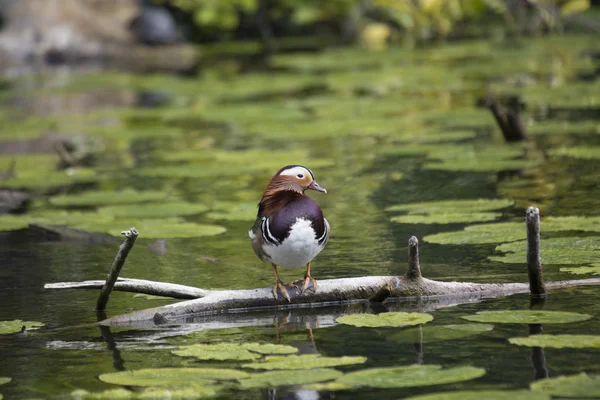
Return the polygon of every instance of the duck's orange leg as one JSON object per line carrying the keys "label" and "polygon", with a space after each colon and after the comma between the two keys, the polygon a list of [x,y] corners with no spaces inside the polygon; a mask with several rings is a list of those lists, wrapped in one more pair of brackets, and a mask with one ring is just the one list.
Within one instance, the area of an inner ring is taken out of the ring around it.
{"label": "duck's orange leg", "polygon": [[276,280],[276,285],[273,287],[272,292],[275,298],[278,299],[279,293],[291,303],[291,299],[288,292],[287,287],[298,289],[295,285],[291,284],[286,284],[282,282],[278,274],[277,265],[271,263],[275,274]]}
{"label": "duck's orange leg", "polygon": [[312,289],[314,293],[318,287],[317,281],[313,278],[311,277],[310,268],[310,263],[311,262],[307,263],[307,269],[303,280],[297,280],[292,283],[295,284],[302,282],[301,291],[302,292],[308,289]]}

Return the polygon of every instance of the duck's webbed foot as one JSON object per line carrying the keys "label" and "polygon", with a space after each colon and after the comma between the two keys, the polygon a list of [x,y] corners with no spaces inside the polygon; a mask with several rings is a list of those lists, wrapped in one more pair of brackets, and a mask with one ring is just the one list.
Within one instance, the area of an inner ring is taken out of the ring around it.
{"label": "duck's webbed foot", "polygon": [[280,295],[281,296],[285,298],[291,303],[291,299],[288,290],[293,288],[294,290],[298,290],[297,286],[293,284],[286,284],[281,281],[282,280],[277,280],[276,285],[273,287],[272,292],[275,299],[278,299]]}

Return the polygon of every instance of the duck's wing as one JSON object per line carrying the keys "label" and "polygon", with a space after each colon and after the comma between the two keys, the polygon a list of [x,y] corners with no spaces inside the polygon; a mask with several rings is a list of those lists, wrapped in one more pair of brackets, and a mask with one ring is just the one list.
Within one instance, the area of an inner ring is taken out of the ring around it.
{"label": "duck's wing", "polygon": [[255,223],[248,233],[251,240],[251,244],[253,249],[255,253],[261,260],[265,261],[269,261],[269,255],[265,252],[263,248],[264,240],[264,236],[262,230],[263,222],[266,217],[258,217],[255,222]]}

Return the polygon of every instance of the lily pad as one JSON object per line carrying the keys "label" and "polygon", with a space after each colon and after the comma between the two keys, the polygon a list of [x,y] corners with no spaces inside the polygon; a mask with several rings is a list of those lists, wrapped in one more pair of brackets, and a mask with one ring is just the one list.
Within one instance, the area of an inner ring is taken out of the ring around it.
{"label": "lily pad", "polygon": [[478,400],[482,399],[491,400],[550,400],[550,396],[544,394],[539,392],[535,392],[527,390],[484,390],[480,391],[458,391],[434,393],[425,395],[414,396],[406,398],[406,400]]}
{"label": "lily pad", "polygon": [[563,147],[549,150],[549,154],[553,156],[559,156],[589,160],[590,159],[600,159],[600,147],[594,146],[583,146],[581,147]]}
{"label": "lily pad", "polygon": [[0,385],[2,385],[8,383],[12,381],[12,378],[8,377],[0,377]]}
{"label": "lily pad", "polygon": [[[600,237],[591,236],[589,237],[565,237],[545,239],[542,243],[541,255],[543,264],[575,264],[600,262]],[[489,256],[490,260],[508,263],[524,263],[526,259],[526,248],[527,246],[525,241],[518,241],[520,242],[507,243],[497,246],[495,250],[509,254],[498,256]]]}
{"label": "lily pad", "polygon": [[16,320],[11,321],[0,321],[0,334],[8,334],[20,332],[23,326],[25,326],[27,330],[33,330],[38,329],[43,326],[45,326],[45,324],[41,322]]}
{"label": "lily pad", "polygon": [[271,387],[282,386],[305,384],[328,381],[336,379],[342,376],[342,372],[332,369],[324,368],[319,369],[297,370],[275,371],[266,372],[262,373],[252,374],[249,379],[244,379],[240,381],[242,387],[246,389],[251,388]]}
{"label": "lily pad", "polygon": [[136,399],[190,399],[211,398],[217,396],[221,388],[222,387],[211,385],[212,386],[206,385],[196,384],[194,385],[189,385],[185,387],[177,388],[148,388],[136,394]]}
{"label": "lily pad", "polygon": [[56,206],[75,206],[79,207],[84,206],[96,206],[133,203],[138,204],[144,202],[165,200],[168,196],[168,193],[160,191],[144,191],[142,192],[130,189],[119,191],[87,191],[82,193],[67,195],[61,195],[50,198],[50,203]]}
{"label": "lily pad", "polygon": [[430,343],[449,340],[461,339],[493,330],[493,325],[485,324],[457,324],[453,325],[431,326],[425,326],[421,328],[416,328],[406,329],[396,334],[392,335],[391,339],[401,343],[413,343],[415,342]]}
{"label": "lily pad", "polygon": [[432,321],[434,317],[429,314],[423,313],[389,312],[373,315],[375,314],[355,314],[342,316],[336,319],[336,323],[351,325],[361,327],[388,327],[386,326],[396,327],[423,324]]}
{"label": "lily pad", "polygon": [[116,399],[114,400],[129,399],[135,399],[135,393],[131,391],[121,388],[111,389],[100,392],[89,392],[85,390],[81,389],[76,390],[71,393],[71,398],[78,400],[85,400],[89,399],[98,400],[109,400]]}
{"label": "lily pad", "polygon": [[577,375],[565,376],[561,376],[554,378],[544,379],[533,382],[530,386],[532,390],[544,393],[555,397],[578,398],[596,398],[600,397],[600,376],[582,373]]}
{"label": "lily pad", "polygon": [[[425,236],[424,240],[430,243],[445,244],[484,244],[508,242],[513,242],[526,239],[526,234],[525,223],[524,222],[506,222],[466,226],[462,231],[445,232],[437,234]],[[596,232],[600,231],[600,217],[590,217],[569,216],[565,217],[552,217],[544,218],[541,223],[541,228],[543,232],[579,231],[585,231]],[[547,241],[544,241],[544,252],[546,251]]]}
{"label": "lily pad", "polygon": [[566,267],[560,268],[560,271],[578,275],[583,274],[588,274],[599,275],[600,273],[600,264],[592,264],[592,266],[572,267]]}
{"label": "lily pad", "polygon": [[357,356],[329,357],[322,357],[317,354],[305,354],[301,355],[293,355],[287,356],[269,357],[263,362],[241,365],[245,368],[271,370],[280,369],[291,370],[308,369],[330,367],[346,365],[361,364],[367,361],[367,357]]}
{"label": "lily pad", "polygon": [[431,243],[442,244],[483,244],[509,242],[525,239],[526,235],[525,224],[513,222],[500,222],[502,223],[474,225],[465,227],[462,231],[445,232],[432,235],[428,235],[424,237],[424,241]]}
{"label": "lily pad", "polygon": [[142,218],[157,218],[183,216],[198,214],[207,211],[208,207],[202,204],[197,204],[181,201],[173,201],[164,203],[149,203],[125,205],[120,205],[99,208],[99,212],[114,217]]}
{"label": "lily pad", "polygon": [[376,368],[348,373],[334,382],[353,387],[394,388],[438,385],[465,381],[475,379],[485,375],[485,369],[481,368],[467,366],[442,369],[441,365],[409,365],[411,366],[380,368]]}
{"label": "lily pad", "polygon": [[173,354],[180,356],[187,356],[194,357],[201,360],[254,360],[260,358],[264,354],[287,354],[296,353],[298,349],[291,346],[283,345],[252,343],[218,343],[214,344],[197,344],[185,346],[180,346],[179,350],[172,351]]}
{"label": "lily pad", "polygon": [[485,311],[477,312],[476,315],[464,316],[462,318],[472,322],[495,323],[526,324],[560,324],[584,321],[593,318],[589,315],[571,312],[552,311],[532,310],[506,310],[502,311]]}
{"label": "lily pad", "polygon": [[215,381],[243,379],[248,378],[250,375],[246,372],[230,369],[196,368],[152,368],[136,370],[101,374],[99,378],[102,382],[114,384],[133,386],[166,386],[185,385],[191,382],[210,384]]}
{"label": "lily pad", "polygon": [[77,183],[87,183],[97,181],[97,175],[95,170],[90,168],[75,167],[64,170],[57,170],[40,172],[34,169],[17,173],[12,177],[2,181],[2,186],[8,188],[46,189],[71,185]]}
{"label": "lily pad", "polygon": [[595,348],[600,348],[600,336],[594,335],[571,335],[567,334],[561,335],[548,335],[543,334],[539,335],[533,335],[526,337],[509,338],[509,343],[521,346],[534,347],[561,348],[586,348],[590,347]]}
{"label": "lily pad", "polygon": [[449,212],[447,213],[441,212],[443,213],[437,213],[433,215],[425,215],[413,214],[397,216],[390,218],[391,222],[411,224],[445,224],[456,223],[479,222],[484,222],[491,221],[501,216],[501,213],[484,212],[462,213],[453,213]]}
{"label": "lily pad", "polygon": [[246,349],[250,351],[255,352],[262,354],[292,354],[298,352],[298,348],[288,345],[275,344],[251,343],[242,343],[241,346]]}
{"label": "lily pad", "polygon": [[454,200],[400,204],[391,206],[384,209],[387,211],[406,211],[412,213],[423,213],[432,214],[440,212],[462,212],[460,213],[475,212],[490,211],[505,208],[512,205],[513,201],[509,199],[469,199],[467,200]]}
{"label": "lily pad", "polygon": [[[173,238],[206,237],[219,235],[226,232],[227,228],[216,225],[209,225],[186,222],[162,222],[159,220],[146,220],[142,219],[133,224],[127,224],[124,226],[135,226],[144,238],[160,239]],[[122,223],[117,227],[106,231],[113,236],[121,237]]]}
{"label": "lily pad", "polygon": [[257,211],[257,202],[228,202],[223,201],[215,203],[212,208],[214,210],[206,214],[206,217],[211,219],[222,220],[249,221],[253,221],[256,219]]}
{"label": "lily pad", "polygon": [[0,218],[0,231],[9,231],[27,228],[29,224],[29,219],[24,217],[20,215],[2,215]]}

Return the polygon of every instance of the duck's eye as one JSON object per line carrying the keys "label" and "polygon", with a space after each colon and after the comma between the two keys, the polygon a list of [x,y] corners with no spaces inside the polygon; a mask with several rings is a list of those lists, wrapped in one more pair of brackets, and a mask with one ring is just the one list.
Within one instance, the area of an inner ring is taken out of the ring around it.
{"label": "duck's eye", "polygon": [[297,178],[301,179],[305,177],[304,176],[303,174],[299,174],[298,173]]}

